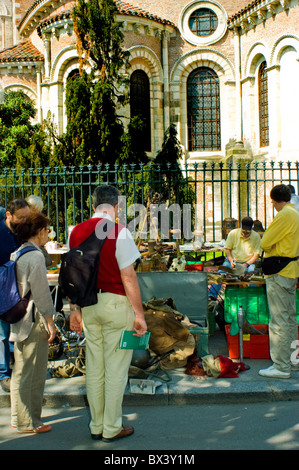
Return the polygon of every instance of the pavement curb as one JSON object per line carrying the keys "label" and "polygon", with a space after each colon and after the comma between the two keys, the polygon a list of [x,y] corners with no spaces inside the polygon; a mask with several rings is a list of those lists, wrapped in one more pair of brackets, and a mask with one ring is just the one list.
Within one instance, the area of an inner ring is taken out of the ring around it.
{"label": "pavement curb", "polygon": [[[123,401],[124,405],[137,406],[156,406],[175,405],[180,406],[194,404],[223,404],[292,401],[299,401],[299,371],[293,372],[290,379],[284,379],[266,378],[259,375],[259,370],[269,366],[272,362],[268,359],[253,359],[245,358],[244,362],[248,367],[246,371],[239,372],[238,377],[232,378],[216,378],[205,376],[186,375],[184,367],[167,371],[172,381],[162,382],[163,372],[160,381],[158,376],[148,378],[162,384],[155,387],[155,394],[151,395],[140,393],[132,393],[127,385]],[[48,408],[74,406],[84,407],[88,406],[84,375],[70,378],[53,378],[49,372],[54,365],[50,363],[45,387],[44,400],[44,406]],[[209,338],[210,354],[228,356],[227,343],[223,334],[216,334]],[[10,407],[10,395],[0,388],[0,407]],[[56,365],[62,362],[58,361]]]}
{"label": "pavement curb", "polygon": [[[174,381],[162,385],[156,388],[155,394],[151,395],[140,393],[131,393],[128,384],[125,392],[123,404],[133,406],[158,406],[175,405],[180,406],[194,404],[221,404],[269,402],[288,401],[299,401],[299,382],[294,378],[289,381],[276,379],[266,382],[259,380],[242,382],[238,378],[230,379],[216,379],[211,377],[203,379],[185,377],[179,374],[174,376]],[[85,377],[81,376],[66,379],[62,378],[52,378],[46,381],[43,406],[49,408],[73,406],[88,407],[85,385]],[[0,407],[10,407],[10,394],[0,391]]]}

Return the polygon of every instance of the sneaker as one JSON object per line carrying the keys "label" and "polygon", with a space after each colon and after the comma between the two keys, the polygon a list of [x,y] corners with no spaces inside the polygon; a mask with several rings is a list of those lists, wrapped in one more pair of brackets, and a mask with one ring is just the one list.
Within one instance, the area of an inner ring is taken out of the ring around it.
{"label": "sneaker", "polygon": [[4,391],[8,393],[10,393],[10,380],[12,380],[8,377],[0,381],[1,386],[3,390]]}
{"label": "sneaker", "polygon": [[284,379],[290,378],[290,373],[284,372],[277,369],[273,365],[265,369],[261,369],[259,372],[259,375],[270,378],[286,378]]}

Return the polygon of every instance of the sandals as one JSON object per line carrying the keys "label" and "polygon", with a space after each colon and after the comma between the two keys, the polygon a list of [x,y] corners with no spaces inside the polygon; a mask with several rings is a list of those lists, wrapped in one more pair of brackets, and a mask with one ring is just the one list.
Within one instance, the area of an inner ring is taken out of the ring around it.
{"label": "sandals", "polygon": [[46,424],[42,424],[41,426],[33,430],[34,433],[45,433],[51,431],[51,426]]}
{"label": "sandals", "polygon": [[29,430],[17,430],[18,433],[45,433],[51,431],[51,426],[46,424],[43,424],[37,428]]}

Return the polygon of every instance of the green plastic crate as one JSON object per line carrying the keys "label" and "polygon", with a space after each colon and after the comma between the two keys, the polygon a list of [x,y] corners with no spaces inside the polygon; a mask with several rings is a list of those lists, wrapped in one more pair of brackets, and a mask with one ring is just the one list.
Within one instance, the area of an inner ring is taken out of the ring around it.
{"label": "green plastic crate", "polygon": [[[270,320],[266,291],[266,286],[250,286],[243,288],[239,288],[238,286],[228,285],[225,290],[224,309],[225,321],[229,323],[236,319],[239,306],[242,305],[245,312],[247,321],[251,324],[268,324]],[[296,293],[296,301],[297,321],[299,325],[299,291],[297,288]]]}
{"label": "green plastic crate", "polygon": [[225,322],[231,323],[237,316],[237,312],[240,305],[241,305],[246,313],[246,318],[249,323],[254,324],[269,324],[269,311],[268,306],[265,286],[251,286],[244,288],[240,288],[236,286],[227,285],[225,291],[225,297],[224,301],[225,313]]}

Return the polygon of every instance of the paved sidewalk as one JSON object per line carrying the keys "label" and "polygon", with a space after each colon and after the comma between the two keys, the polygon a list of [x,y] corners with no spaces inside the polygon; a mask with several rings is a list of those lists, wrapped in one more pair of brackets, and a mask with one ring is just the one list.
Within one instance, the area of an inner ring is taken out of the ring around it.
{"label": "paved sidewalk", "polygon": [[[244,358],[244,362],[250,369],[239,373],[239,378],[225,378],[199,377],[186,375],[183,368],[168,371],[171,377],[171,381],[156,387],[154,395],[139,393],[131,393],[128,385],[124,399],[124,405],[173,405],[225,403],[241,403],[273,401],[299,400],[299,371],[293,372],[290,379],[268,379],[258,375],[259,369],[270,366],[272,361],[265,359],[250,359]],[[67,406],[81,406],[86,404],[85,376],[69,378],[51,378],[49,373],[46,383],[44,398],[44,406],[48,407]],[[228,349],[224,334],[217,330],[214,335],[209,337],[209,353],[215,356],[222,355],[228,358]],[[9,406],[10,396],[0,388],[0,407]],[[159,381],[158,377],[152,380]]]}

